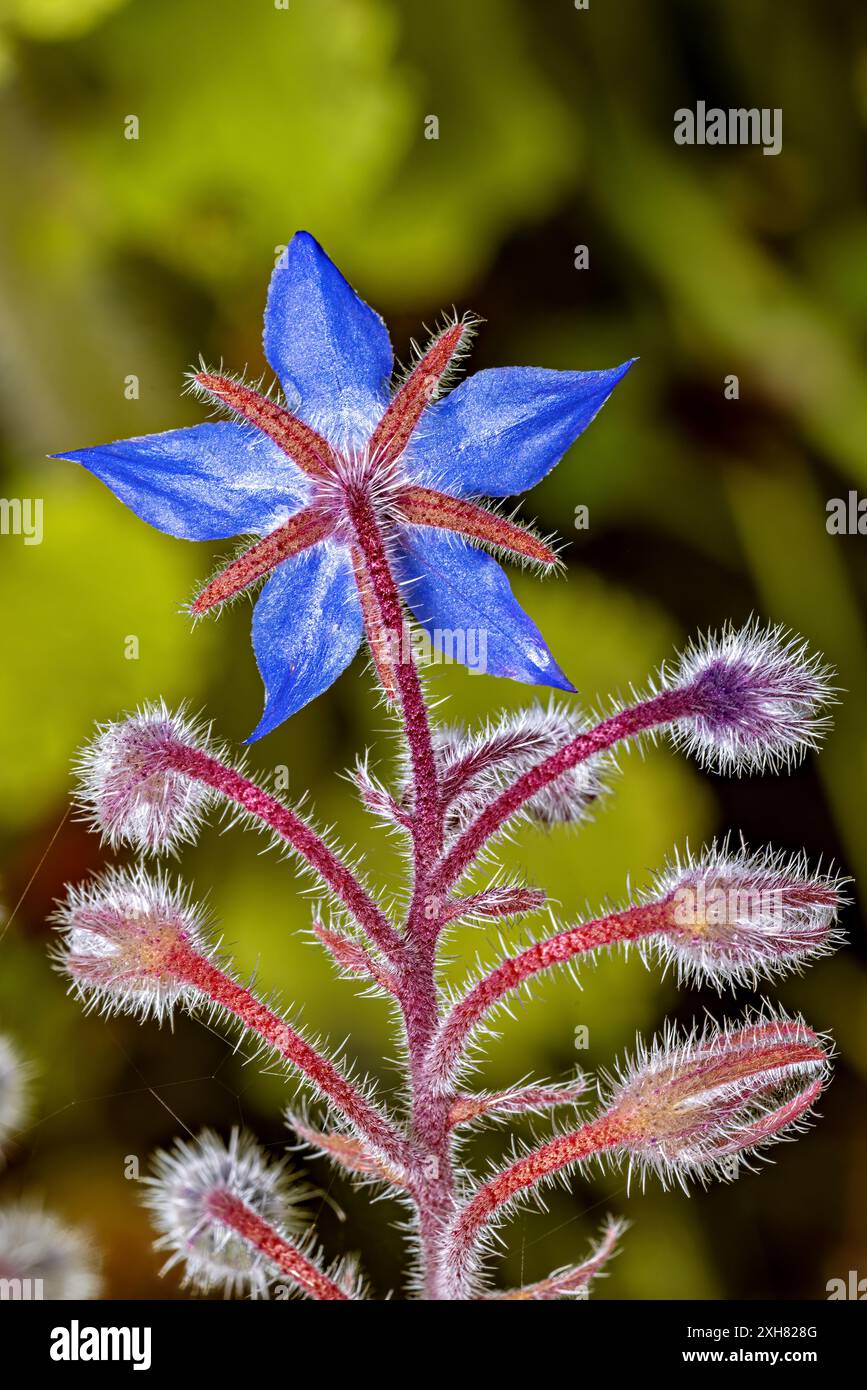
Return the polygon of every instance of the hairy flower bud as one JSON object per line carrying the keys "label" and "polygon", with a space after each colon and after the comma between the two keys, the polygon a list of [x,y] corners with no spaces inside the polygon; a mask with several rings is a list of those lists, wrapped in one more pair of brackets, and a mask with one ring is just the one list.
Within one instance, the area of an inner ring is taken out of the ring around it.
{"label": "hairy flower bud", "polygon": [[7,1038],[0,1036],[0,1151],[7,1140],[21,1128],[29,1108],[29,1084],[31,1068],[21,1060],[15,1047]]}
{"label": "hairy flower bud", "polygon": [[52,1300],[83,1300],[97,1298],[100,1292],[96,1260],[88,1242],[82,1234],[67,1227],[55,1217],[35,1206],[18,1204],[0,1209],[0,1280],[21,1282],[19,1297]]}
{"label": "hairy flower bud", "polygon": [[209,789],[173,767],[170,755],[180,747],[202,748],[207,742],[207,731],[185,717],[183,712],[171,712],[163,702],[144,706],[124,720],[98,726],[96,737],[79,752],[76,768],[79,783],[78,802],[91,823],[113,847],[123,843],[145,851],[170,851],[181,843],[192,840],[213,794]]}
{"label": "hairy flower bud", "polygon": [[302,1192],[290,1189],[284,1163],[270,1160],[251,1136],[233,1129],[227,1144],[212,1131],[204,1131],[195,1143],[178,1140],[171,1152],[161,1151],[154,1157],[155,1176],[146,1179],[149,1189],[145,1200],[159,1235],[154,1248],[170,1252],[163,1272],[181,1263],[185,1265],[184,1282],[204,1291],[221,1288],[226,1297],[243,1292],[254,1298],[266,1296],[278,1271],[260,1249],[237,1234],[218,1214],[226,1198],[233,1198],[269,1226],[283,1227],[299,1213],[292,1211]]}
{"label": "hairy flower bud", "polygon": [[150,875],[140,868],[135,870],[113,869],[85,884],[69,888],[66,901],[60,905],[53,919],[63,938],[55,953],[55,964],[90,1010],[94,1007],[108,1013],[130,1012],[163,1020],[177,1004],[191,1004],[199,995],[179,968],[191,950],[202,956],[208,953],[203,917],[180,886],[172,887],[163,875]]}
{"label": "hairy flower bud", "polygon": [[608,1127],[610,1151],[628,1160],[642,1175],[655,1171],[665,1187],[695,1178],[704,1183],[713,1176],[732,1180],[744,1157],[798,1130],[821,1092],[828,1076],[829,1056],[825,1042],[800,1019],[769,1015],[746,1020],[738,1027],[710,1025],[680,1038],[672,1027],[648,1049],[639,1041],[636,1055],[622,1067],[611,1087],[602,1121]]}
{"label": "hairy flower bud", "polygon": [[798,969],[809,960],[836,950],[844,938],[836,922],[840,910],[847,900],[843,891],[845,880],[832,874],[810,873],[805,855],[788,856],[769,849],[750,854],[745,848],[732,853],[726,844],[714,844],[696,857],[677,858],[659,874],[647,900],[662,899],[670,904],[670,925],[653,939],[651,948],[676,965],[681,978],[723,986],[729,984],[755,985],[758,980]]}
{"label": "hairy flower bud", "polygon": [[[590,725],[574,711],[552,701],[546,706],[538,705],[502,716],[499,722],[473,734],[449,726],[435,731],[435,748],[442,775],[444,798],[453,802],[449,818],[456,827],[462,827],[507,786],[536,763],[569,742]],[[539,791],[523,808],[524,815],[547,828],[559,823],[576,824],[588,818],[594,803],[606,790],[602,774],[611,761],[600,756],[582,762]]]}
{"label": "hairy flower bud", "polygon": [[729,626],[689,645],[673,670],[662,670],[662,687],[690,694],[690,713],[672,725],[673,740],[703,764],[722,773],[791,767],[820,742],[830,723],[821,711],[833,701],[832,670],[816,655],[808,655],[805,641],[778,626],[764,628],[755,619],[742,629]]}

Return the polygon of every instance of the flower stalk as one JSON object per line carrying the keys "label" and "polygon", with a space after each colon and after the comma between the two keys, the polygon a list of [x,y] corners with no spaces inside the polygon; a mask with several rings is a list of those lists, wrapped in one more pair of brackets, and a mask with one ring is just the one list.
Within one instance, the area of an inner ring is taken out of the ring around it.
{"label": "flower stalk", "polygon": [[[86,1006],[162,1018],[207,1003],[301,1073],[331,1116],[328,1123],[290,1116],[297,1138],[363,1183],[376,1185],[410,1207],[415,1256],[413,1291],[425,1299],[545,1300],[580,1295],[613,1253],[623,1226],[612,1221],[589,1258],[523,1288],[495,1291],[484,1266],[493,1230],[517,1200],[559,1174],[605,1156],[669,1183],[731,1175],[727,1165],[802,1127],[828,1077],[828,1047],[804,1022],[772,1015],[679,1036],[669,1029],[608,1082],[602,1107],[483,1181],[470,1178],[460,1147],[474,1126],[518,1115],[574,1111],[588,1092],[584,1076],[559,1085],[526,1079],[503,1092],[467,1089],[466,1052],[491,1010],[546,972],[612,946],[636,943],[675,963],[681,978],[725,987],[767,979],[837,947],[843,880],[790,857],[716,846],[668,865],[640,900],[587,922],[564,927],[502,960],[451,1000],[441,986],[442,940],[452,923],[523,917],[545,905],[546,894],[495,869],[486,882],[461,887],[466,875],[481,875],[499,841],[520,817],[546,827],[581,825],[602,797],[609,750],[659,733],[704,765],[725,773],[788,767],[821,742],[833,693],[830,672],[799,638],[755,622],[696,641],[635,700],[592,725],[569,700],[505,715],[473,734],[439,725],[421,679],[412,623],[436,632],[484,632],[487,674],[574,695],[574,688],[530,617],[518,606],[496,554],[552,568],[555,549],[495,506],[540,482],[593,419],[632,364],[593,372],[492,368],[444,391],[475,327],[468,318],[449,322],[390,392],[393,353],[385,326],[307,233],[298,233],[273,273],[265,315],[264,349],[286,395],[280,401],[220,372],[197,371],[194,389],[226,408],[231,420],[70,452],[157,529],[192,540],[257,538],[203,589],[191,608],[197,618],[264,580],[253,616],[253,643],[265,690],[265,709],[248,742],[266,735],[338,680],[366,638],[381,696],[399,720],[406,775],[393,788],[377,780],[362,757],[354,777],[365,807],[394,830],[411,859],[402,894],[386,910],[346,858],[303,817],[245,776],[199,726],[160,703],[101,729],[79,761],[80,803],[105,840],[151,855],[193,840],[215,800],[271,832],[333,895],[335,921],[314,921],[312,933],[341,972],[387,999],[400,1027],[403,1114],[399,1119],[216,960],[202,915],[186,894],[142,869],[110,872],[88,888],[72,889],[57,918],[65,937],[56,961]],[[248,1136],[207,1134],[158,1155],[148,1197],[163,1248],[195,1287],[260,1296],[281,1276],[312,1298],[344,1302],[359,1292],[343,1273],[325,1271],[309,1235],[296,1242],[287,1176]]]}
{"label": "flower stalk", "polygon": [[254,1211],[230,1192],[217,1189],[210,1196],[208,1204],[210,1215],[256,1249],[279,1274],[284,1276],[312,1299],[324,1301],[347,1301],[348,1295],[297,1248]]}
{"label": "flower stalk", "polygon": [[260,823],[273,831],[315,871],[360,924],[373,942],[388,955],[393,955],[399,947],[399,937],[381,910],[346,864],[300,816],[233,768],[193,746],[178,744],[166,751],[166,765],[218,793]]}

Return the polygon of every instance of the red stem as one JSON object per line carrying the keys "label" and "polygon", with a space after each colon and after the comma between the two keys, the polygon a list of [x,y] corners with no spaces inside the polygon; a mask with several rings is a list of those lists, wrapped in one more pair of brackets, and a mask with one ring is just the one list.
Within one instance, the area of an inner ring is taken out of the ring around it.
{"label": "red stem", "polygon": [[638,705],[623,710],[590,730],[579,735],[532,767],[496,797],[463,833],[443,860],[438,881],[441,889],[446,890],[466,872],[490,838],[498,832],[506,822],[541,790],[584,761],[625,739],[689,715],[693,709],[690,691],[677,689],[664,692]]}
{"label": "red stem", "polygon": [[451,1231],[444,1278],[451,1297],[465,1297],[480,1233],[498,1211],[521,1191],[533,1186],[566,1167],[616,1146],[622,1139],[621,1132],[608,1116],[604,1115],[573,1132],[558,1136],[494,1176],[479,1188],[473,1197],[460,1213]]}
{"label": "red stem", "polygon": [[403,1167],[408,1159],[407,1144],[385,1117],[337,1068],[285,1022],[252,994],[188,945],[182,944],[174,951],[168,964],[173,974],[190,984],[209,999],[229,1012],[300,1070],[333,1103],[360,1134],[393,1162]]}
{"label": "red stem", "polygon": [[376,515],[364,496],[351,500],[351,514],[370,589],[377,602],[382,626],[394,654],[392,662],[413,776],[413,804],[409,822],[413,845],[414,879],[397,992],[403,1014],[409,1060],[415,1163],[413,1193],[416,1202],[424,1270],[424,1286],[428,1297],[436,1297],[439,1256],[443,1234],[454,1211],[454,1185],[450,1112],[451,1098],[437,1088],[427,1063],[427,1053],[439,1022],[439,1004],[436,983],[436,942],[445,920],[445,896],[434,889],[433,880],[443,847],[444,814],[427,710],[406,627],[403,608]]}
{"label": "red stem", "polygon": [[348,1301],[348,1295],[295,1246],[242,1201],[226,1190],[216,1190],[209,1196],[208,1205],[211,1214],[260,1251],[270,1263],[313,1298],[319,1300]]}
{"label": "red stem", "polygon": [[402,939],[353,873],[310,826],[294,812],[234,769],[196,748],[178,743],[168,753],[169,765],[219,792],[273,830],[293,848],[321,877],[350,911],[374,943],[392,958],[400,951]]}
{"label": "red stem", "polygon": [[365,630],[376,672],[387,701],[392,704],[396,699],[398,692],[391,658],[389,637],[380,618],[380,607],[368,579],[363,557],[357,547],[352,547],[353,570],[359,597]]}
{"label": "red stem", "polygon": [[606,945],[633,940],[664,931],[671,923],[669,900],[629,908],[563,931],[534,944],[516,956],[508,958],[475,985],[453,1008],[441,1026],[431,1053],[430,1068],[442,1084],[448,1081],[469,1034],[482,1017],[505,995],[539,972]]}
{"label": "red stem", "polygon": [[[442,841],[442,818],[439,804],[438,779],[425,700],[413,658],[399,592],[389,562],[385,544],[374,509],[366,497],[360,494],[349,499],[349,507],[370,590],[378,606],[383,631],[388,641],[413,773],[415,825],[417,849],[429,863],[440,852]],[[372,648],[382,641],[382,633],[376,631],[370,634]]]}

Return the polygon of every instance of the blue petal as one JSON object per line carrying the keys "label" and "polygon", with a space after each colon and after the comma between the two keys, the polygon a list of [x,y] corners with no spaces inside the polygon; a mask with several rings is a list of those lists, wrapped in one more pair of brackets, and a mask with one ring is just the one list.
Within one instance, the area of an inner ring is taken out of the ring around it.
{"label": "blue petal", "polygon": [[[362,301],[312,236],[302,231],[295,235],[272,275],[265,313],[264,344],[266,356],[282,383],[292,406],[303,419],[338,445],[361,442],[369,436],[381,413],[387,397],[385,386],[392,370],[393,356],[387,328],[379,315]],[[300,405],[293,397],[298,392]]]}
{"label": "blue petal", "polygon": [[80,463],[103,481],[120,499],[150,525],[173,536],[193,540],[217,539],[267,529],[299,506],[307,498],[308,486],[303,474],[267,436],[238,424],[224,421],[139,437],[53,456]]}
{"label": "blue petal", "polygon": [[570,691],[574,688],[558,666],[536,626],[516,602],[504,570],[490,555],[468,544],[459,537],[429,528],[420,527],[405,531],[397,565],[406,600],[438,650],[468,666],[475,673],[485,673]]}
{"label": "blue petal", "polygon": [[611,370],[581,372],[518,367],[484,370],[472,375],[426,412],[405,463],[414,481],[458,495],[509,496],[529,490],[549,472],[591,421],[632,364],[633,359]]}
{"label": "blue petal", "polygon": [[363,624],[356,586],[347,552],[333,545],[320,544],[282,563],[267,582],[255,606],[252,628],[254,651],[267,694],[262,720],[246,742],[261,738],[317,696],[324,692],[352,661],[362,638]]}

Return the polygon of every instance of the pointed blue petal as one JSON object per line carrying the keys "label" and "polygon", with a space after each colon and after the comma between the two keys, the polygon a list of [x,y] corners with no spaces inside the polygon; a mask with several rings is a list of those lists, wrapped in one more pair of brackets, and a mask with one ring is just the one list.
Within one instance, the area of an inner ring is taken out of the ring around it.
{"label": "pointed blue petal", "polygon": [[218,539],[267,529],[305,502],[309,486],[293,462],[265,435],[234,423],[221,421],[53,455],[82,464],[110,488],[118,498],[152,526],[175,537],[196,540]]}
{"label": "pointed blue petal", "polygon": [[355,656],[363,633],[363,622],[352,569],[346,551],[334,545],[320,544],[282,563],[267,582],[254,608],[252,635],[256,659],[266,689],[266,702],[262,719],[246,742],[253,742],[268,733],[325,690],[335,681]]}
{"label": "pointed blue petal", "polygon": [[305,232],[296,233],[277,265],[270,283],[265,314],[264,347],[269,362],[281,381],[294,411],[338,446],[361,443],[372,432],[387,398],[385,387],[392,370],[393,358],[388,331],[382,319],[356,293],[312,236]]}
{"label": "pointed blue petal", "polygon": [[404,532],[397,567],[406,600],[437,648],[474,671],[570,691],[574,689],[557,664],[538,629],[515,600],[505,572],[491,556],[454,535],[430,528],[414,527]]}
{"label": "pointed blue petal", "polygon": [[458,495],[510,496],[529,490],[551,470],[600,409],[633,362],[628,361],[611,370],[580,372],[517,367],[484,370],[472,375],[426,412],[405,460],[407,471],[416,482]]}

